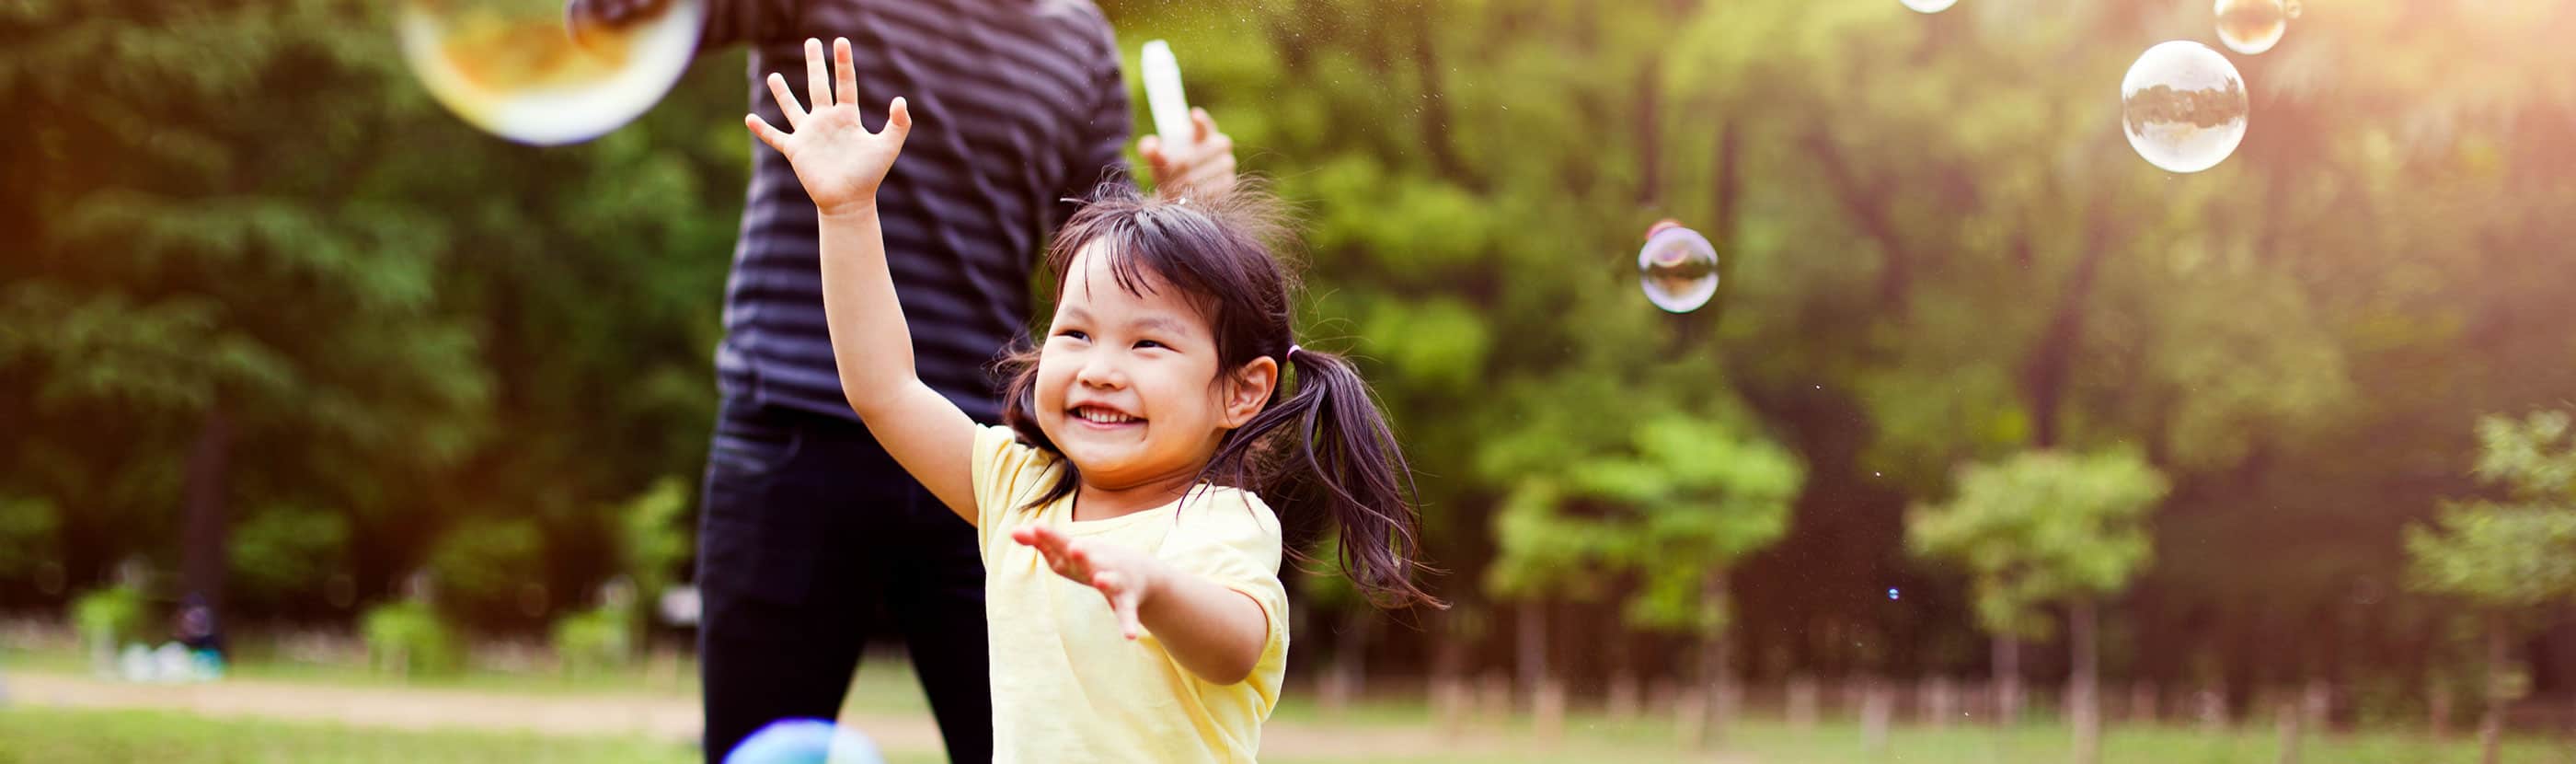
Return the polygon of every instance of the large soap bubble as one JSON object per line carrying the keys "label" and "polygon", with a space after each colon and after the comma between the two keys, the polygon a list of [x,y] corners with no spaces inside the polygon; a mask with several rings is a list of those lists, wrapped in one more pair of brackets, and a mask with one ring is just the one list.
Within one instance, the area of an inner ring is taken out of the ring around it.
{"label": "large soap bubble", "polygon": [[560,0],[407,0],[398,15],[397,32],[407,64],[436,99],[470,124],[510,140],[543,146],[589,140],[625,124],[648,110],[672,88],[693,58],[706,13],[701,0],[645,0],[631,17],[589,27],[577,39],[566,31],[564,3]]}
{"label": "large soap bubble", "polygon": [[2263,53],[2276,45],[2286,32],[2288,22],[2299,14],[2298,0],[2216,0],[2214,12],[2218,37],[2227,48],[2240,54],[2251,55]]}
{"label": "large soap bubble", "polygon": [[884,760],[873,742],[858,732],[818,719],[784,719],[772,723],[745,739],[724,757],[725,764],[884,764]]}
{"label": "large soap bubble", "polygon": [[1955,4],[1957,0],[1899,0],[1906,8],[1922,13],[1936,13],[1946,10]]}
{"label": "large soap bubble", "polygon": [[2227,158],[2240,143],[2246,130],[2249,102],[2244,83],[2236,68],[2220,53],[2191,41],[2171,41],[2152,46],[2128,70],[2121,85],[2123,129],[2131,145],[2147,162],[2171,172],[2188,173],[2207,169]]}
{"label": "large soap bubble", "polygon": [[1715,293],[1719,282],[1717,254],[1712,244],[1702,235],[1671,221],[1663,221],[1651,228],[1648,240],[1638,257],[1641,285],[1647,298],[1661,309],[1675,313],[1691,312],[1705,305]]}

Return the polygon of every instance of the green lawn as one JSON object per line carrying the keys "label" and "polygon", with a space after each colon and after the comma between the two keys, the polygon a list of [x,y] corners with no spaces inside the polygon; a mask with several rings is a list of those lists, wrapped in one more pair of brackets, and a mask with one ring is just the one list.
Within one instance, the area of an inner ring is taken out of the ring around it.
{"label": "green lawn", "polygon": [[[544,738],[518,734],[389,731],[274,721],[220,720],[161,712],[69,710],[15,706],[0,711],[0,762],[167,762],[177,764],[251,762],[294,764],[333,762],[613,762],[627,764],[695,762],[695,751],[683,745],[598,738]],[[2006,736],[1982,729],[1898,730],[1886,755],[1870,756],[1860,750],[1855,727],[1830,724],[1804,735],[1767,723],[1736,728],[1729,761],[1793,764],[1833,762],[1903,762],[1924,764],[2064,761],[2065,745],[2060,730],[2034,727]],[[1306,759],[1272,757],[1281,764],[1348,764],[1361,761],[1398,761],[1419,764],[1614,761],[1648,764],[1710,761],[1708,757],[1663,750],[1639,728],[1624,729],[1597,724],[1578,724],[1565,745],[1551,751],[1528,746],[1510,753],[1396,758]],[[2116,730],[2107,742],[2105,762],[2196,764],[2269,764],[2277,754],[2269,736],[2248,732],[2208,737],[2189,730],[2133,730]],[[2475,750],[2463,741],[2438,748],[2376,734],[2309,742],[2303,761],[2339,764],[2427,764],[2475,761]],[[2576,760],[2567,745],[2525,739],[2508,751],[2506,761],[2539,764]],[[931,753],[896,751],[892,764],[938,761]]]}
{"label": "green lawn", "polygon": [[[0,762],[341,762],[345,761],[686,762],[698,758],[688,744],[460,731],[408,732],[271,720],[217,720],[163,712],[69,710],[20,705],[0,708]],[[2043,723],[2005,733],[1983,727],[1895,728],[1887,752],[1865,752],[1856,725],[1839,722],[1803,732],[1757,717],[1729,728],[1723,761],[1745,764],[1821,764],[1832,762],[1935,764],[2054,763],[2067,760],[2065,730]],[[1531,743],[1525,719],[1507,730],[1471,727],[1470,740],[1504,752],[1334,758],[1269,757],[1276,764],[1344,764],[1361,761],[1444,762],[1529,762],[1615,761],[1648,764],[1713,761],[1711,756],[1673,750],[1671,725],[1663,718],[1612,721],[1580,710],[1569,719],[1565,741],[1552,749]],[[255,660],[234,668],[237,677],[334,685],[464,688],[493,692],[641,694],[686,697],[696,693],[692,665],[569,680],[555,675],[482,672],[407,681],[347,666]],[[2105,764],[2267,764],[2278,760],[2277,738],[2268,726],[2213,735],[2185,727],[2129,727],[2112,730],[2105,744]],[[2462,738],[2438,745],[2413,736],[2377,732],[2308,736],[2301,761],[2337,764],[2435,764],[2476,761],[2474,742]],[[1419,699],[1368,703],[1330,719],[1294,689],[1275,715],[1274,730],[1291,725],[1307,736],[1429,726],[1432,714]],[[924,714],[928,711],[908,666],[899,656],[871,656],[858,673],[846,708],[873,714]],[[78,654],[0,650],[0,672],[86,673],[88,667]],[[2576,764],[2576,746],[2563,739],[2512,740],[2505,759],[2520,764]],[[896,763],[938,761],[935,751],[892,751]]]}

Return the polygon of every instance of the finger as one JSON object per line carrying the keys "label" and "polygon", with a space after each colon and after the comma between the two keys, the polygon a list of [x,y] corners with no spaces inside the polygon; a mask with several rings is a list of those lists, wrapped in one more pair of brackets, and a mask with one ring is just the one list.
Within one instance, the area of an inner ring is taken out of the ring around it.
{"label": "finger", "polygon": [[790,127],[801,129],[807,113],[789,90],[783,75],[773,72],[767,80],[770,89]]}
{"label": "finger", "polygon": [[885,131],[880,131],[880,135],[889,135],[896,140],[896,144],[899,149],[902,140],[907,136],[913,124],[913,120],[909,112],[907,99],[897,96],[889,105]]}
{"label": "finger", "polygon": [[851,45],[846,37],[835,39],[834,46],[834,63],[836,74],[837,96],[836,103],[848,103],[855,104],[857,100],[857,91],[855,79],[855,70]]}
{"label": "finger", "polygon": [[1194,126],[1194,144],[1204,144],[1217,134],[1216,125],[1211,115],[1203,108],[1193,107],[1191,111],[1191,115]]}
{"label": "finger", "polygon": [[747,114],[745,122],[747,127],[760,140],[774,149],[784,153],[784,143],[789,139],[787,135],[768,123],[757,114]]}
{"label": "finger", "polygon": [[1149,165],[1159,170],[1163,166],[1164,158],[1163,146],[1159,136],[1149,134],[1139,140],[1137,148],[1139,156],[1147,161]]}
{"label": "finger", "polygon": [[1177,182],[1180,187],[1199,191],[1203,193],[1212,193],[1230,189],[1236,176],[1234,160],[1231,155],[1220,155],[1213,159],[1205,161],[1193,168]]}
{"label": "finger", "polygon": [[808,38],[805,43],[805,49],[808,79],[808,96],[812,103],[813,110],[820,111],[835,105],[830,87],[830,78],[827,68],[824,50],[818,38]]}
{"label": "finger", "polygon": [[1127,589],[1125,579],[1114,572],[1099,572],[1092,576],[1089,583],[1103,594],[1119,619],[1123,635],[1130,640],[1137,638],[1141,631],[1141,624],[1137,612],[1137,598]]}

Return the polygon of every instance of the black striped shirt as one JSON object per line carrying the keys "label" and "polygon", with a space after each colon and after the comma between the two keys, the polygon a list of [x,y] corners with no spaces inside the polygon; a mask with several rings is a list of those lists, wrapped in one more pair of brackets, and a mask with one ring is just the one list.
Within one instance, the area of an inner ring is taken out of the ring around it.
{"label": "black striped shirt", "polygon": [[[981,422],[999,421],[993,360],[1024,331],[1030,310],[1030,275],[1043,239],[1074,210],[1067,202],[1124,167],[1120,152],[1131,131],[1130,103],[1121,77],[1119,53],[1106,20],[1090,0],[710,0],[704,47],[748,43],[752,109],[775,125],[787,125],[763,80],[778,71],[801,99],[805,93],[804,39],[846,37],[852,42],[859,101],[870,129],[882,129],[884,105],[900,94],[916,120],[900,158],[877,193],[888,263],[909,327],[920,377]],[[816,210],[785,158],[751,138],[754,166],[726,295],[723,339],[716,354],[719,390],[729,399],[854,418],[838,381],[820,290]]]}

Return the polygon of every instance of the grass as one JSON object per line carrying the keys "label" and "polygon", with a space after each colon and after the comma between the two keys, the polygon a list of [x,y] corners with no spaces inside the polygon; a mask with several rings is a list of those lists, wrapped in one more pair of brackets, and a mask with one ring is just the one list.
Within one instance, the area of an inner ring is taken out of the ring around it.
{"label": "grass", "polygon": [[184,764],[271,762],[533,762],[645,764],[695,762],[695,751],[671,744],[603,739],[540,737],[526,734],[392,731],[276,721],[216,719],[156,711],[99,711],[12,707],[0,712],[0,763],[32,762],[161,762]]}
{"label": "grass", "polygon": [[[220,720],[165,712],[73,710],[15,707],[0,712],[0,762],[170,762],[176,764],[248,762],[535,762],[647,764],[697,762],[697,752],[685,745],[613,739],[449,731],[413,732],[267,720]],[[1872,756],[1861,750],[1856,726],[1827,724],[1802,734],[1771,722],[1735,726],[1727,760],[1779,764],[1904,762],[1908,764],[2063,762],[2067,751],[2062,730],[2034,726],[2005,735],[1989,729],[1896,730],[1887,753]],[[1264,758],[1277,764],[1348,764],[1361,761],[1395,761],[1415,764],[1522,763],[1611,760],[1648,764],[1710,761],[1708,756],[1656,748],[1642,723],[1632,728],[1576,725],[1565,744],[1552,750],[1526,746],[1505,752],[1384,758]],[[2206,735],[2186,729],[2121,729],[2107,739],[2104,763],[2250,764],[2277,760],[2270,736],[2251,732]],[[2302,760],[2343,764],[2432,764],[2475,761],[2475,747],[2462,741],[2439,747],[2386,735],[2364,734],[2309,741]],[[2544,764],[2575,760],[2566,746],[2523,739],[2507,750],[2505,761]],[[889,764],[920,764],[940,760],[933,752],[893,751]]]}
{"label": "grass", "polygon": [[[0,709],[0,762],[349,762],[360,761],[697,762],[694,746],[663,742],[474,731],[396,731],[278,720],[211,719],[167,712],[83,710],[18,706]],[[1858,726],[1844,721],[1797,731],[1775,720],[1756,717],[1729,727],[1721,761],[1755,764],[1893,763],[1920,764],[2011,764],[2067,761],[2066,731],[2044,722],[2006,732],[1984,727],[1896,727],[1882,753],[1864,750]],[[1617,720],[1578,710],[1568,719],[1565,739],[1553,748],[1534,744],[1525,718],[1504,727],[1474,727],[1467,734],[1482,750],[1400,756],[1264,757],[1275,764],[1514,762],[1618,761],[1651,764],[1712,761],[1708,754],[1674,750],[1672,724],[1663,716]],[[572,679],[550,674],[475,672],[446,677],[406,680],[343,665],[255,659],[234,668],[234,677],[335,686],[453,688],[505,693],[695,696],[694,666],[683,665]],[[2119,727],[2105,739],[2104,764],[2264,764],[2279,760],[2276,734],[2266,725],[2211,734],[2187,727]],[[2341,764],[2436,764],[2477,761],[2477,746],[2467,738],[2440,743],[2391,731],[2307,736],[2301,761]],[[1274,730],[1292,726],[1308,737],[1391,729],[1424,729],[1433,723],[1431,711],[1419,698],[1374,701],[1328,716],[1294,687],[1274,716]],[[868,714],[927,715],[927,706],[908,666],[899,655],[874,655],[862,663],[844,709]],[[83,675],[90,669],[83,657],[66,650],[0,650],[0,670]],[[2504,760],[2521,764],[2576,764],[2576,748],[2563,740],[2526,738],[2510,741]],[[893,764],[940,761],[936,751],[889,751]]]}

